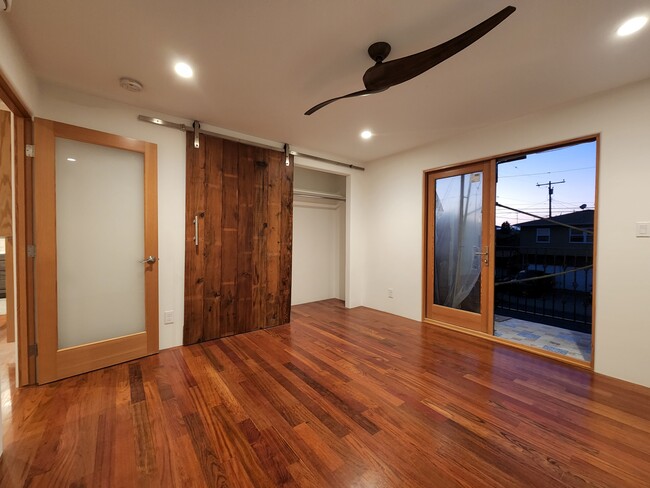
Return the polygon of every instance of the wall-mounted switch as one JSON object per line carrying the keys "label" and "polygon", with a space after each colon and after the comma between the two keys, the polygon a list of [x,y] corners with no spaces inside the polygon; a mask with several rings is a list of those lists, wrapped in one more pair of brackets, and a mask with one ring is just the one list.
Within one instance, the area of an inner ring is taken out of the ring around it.
{"label": "wall-mounted switch", "polygon": [[170,311],[165,311],[164,314],[164,324],[170,324],[174,323],[174,311],[172,310]]}
{"label": "wall-mounted switch", "polygon": [[636,237],[650,237],[650,222],[637,222],[636,225]]}

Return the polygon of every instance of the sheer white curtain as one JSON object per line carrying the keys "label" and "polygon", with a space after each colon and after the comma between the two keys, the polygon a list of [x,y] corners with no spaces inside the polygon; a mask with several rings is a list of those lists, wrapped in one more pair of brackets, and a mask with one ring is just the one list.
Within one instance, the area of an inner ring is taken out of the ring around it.
{"label": "sheer white curtain", "polygon": [[448,307],[465,309],[475,312],[479,312],[480,303],[461,305],[478,281],[481,270],[482,216],[482,173],[473,173],[436,180],[436,205],[434,255],[434,303]]}

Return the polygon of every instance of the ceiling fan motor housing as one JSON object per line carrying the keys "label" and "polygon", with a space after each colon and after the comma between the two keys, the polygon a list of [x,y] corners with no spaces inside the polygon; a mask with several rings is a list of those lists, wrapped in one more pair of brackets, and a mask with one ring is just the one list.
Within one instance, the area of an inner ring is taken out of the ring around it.
{"label": "ceiling fan motor housing", "polygon": [[368,53],[373,60],[377,63],[381,63],[387,58],[391,51],[391,47],[389,43],[383,41],[379,41],[372,44],[368,49]]}

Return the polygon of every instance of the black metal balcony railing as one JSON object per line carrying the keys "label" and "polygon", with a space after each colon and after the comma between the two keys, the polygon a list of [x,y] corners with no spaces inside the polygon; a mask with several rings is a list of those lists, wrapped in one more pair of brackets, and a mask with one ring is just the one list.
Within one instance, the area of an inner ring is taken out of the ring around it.
{"label": "black metal balcony railing", "polygon": [[591,251],[579,250],[571,252],[564,248],[531,248],[497,246],[495,254],[495,312],[498,314],[583,332],[591,333],[592,312],[593,256]]}

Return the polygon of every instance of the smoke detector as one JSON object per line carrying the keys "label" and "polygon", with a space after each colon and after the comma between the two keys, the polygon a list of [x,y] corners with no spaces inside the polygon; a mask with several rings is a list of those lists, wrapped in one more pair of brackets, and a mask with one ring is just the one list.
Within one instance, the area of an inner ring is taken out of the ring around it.
{"label": "smoke detector", "polygon": [[0,0],[0,7],[4,12],[8,12],[11,10],[12,4],[12,0]]}
{"label": "smoke detector", "polygon": [[131,78],[124,77],[120,79],[120,86],[125,89],[132,92],[138,92],[142,91],[143,87],[142,83],[136,80]]}

